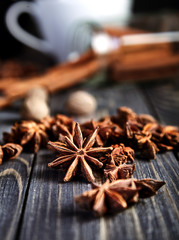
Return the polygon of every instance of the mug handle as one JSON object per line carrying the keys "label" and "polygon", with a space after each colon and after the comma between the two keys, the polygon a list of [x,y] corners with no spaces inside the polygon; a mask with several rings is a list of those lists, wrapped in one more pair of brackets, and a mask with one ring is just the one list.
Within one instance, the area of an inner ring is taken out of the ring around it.
{"label": "mug handle", "polygon": [[49,43],[45,40],[40,39],[32,35],[20,27],[18,20],[19,16],[23,13],[27,13],[33,16],[36,15],[36,10],[35,12],[36,6],[36,4],[31,2],[21,1],[23,2],[18,2],[10,6],[10,7],[7,11],[5,18],[6,25],[10,33],[17,39],[24,44],[34,49],[42,52],[46,54],[52,53],[52,49]]}

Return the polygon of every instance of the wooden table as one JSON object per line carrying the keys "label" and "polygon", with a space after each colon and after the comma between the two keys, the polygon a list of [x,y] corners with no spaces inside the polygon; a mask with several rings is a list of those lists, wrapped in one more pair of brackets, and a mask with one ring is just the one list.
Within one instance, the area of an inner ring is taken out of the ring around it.
{"label": "wooden table", "polygon": [[[73,197],[92,187],[88,182],[74,181],[67,183],[62,183],[60,172],[48,168],[46,164],[55,158],[49,150],[42,150],[36,155],[25,153],[15,160],[4,162],[0,167],[0,239],[5,240],[19,239],[22,240],[46,240],[55,239],[72,240],[83,239],[88,240],[107,239],[114,240],[118,239],[125,240],[145,239],[149,240],[168,239],[179,239],[179,205],[178,190],[179,186],[178,181],[179,170],[177,153],[169,152],[162,154],[157,154],[156,160],[146,161],[136,159],[136,171],[134,175],[137,179],[146,178],[153,178],[166,181],[166,185],[159,190],[157,195],[150,198],[140,200],[137,204],[118,214],[96,218],[91,213],[83,211],[74,204]],[[107,114],[115,114],[117,107],[126,105],[138,113],[147,113],[151,114],[164,124],[179,125],[179,81],[175,80],[171,80],[158,83],[138,84],[132,84],[104,85],[94,86],[90,84],[81,85],[80,88],[87,89],[94,94],[98,102],[98,108],[95,114],[89,117],[98,118]],[[0,111],[0,134],[4,131],[9,130],[13,122],[20,119],[19,112],[19,103],[15,103],[11,108]],[[62,111],[64,100],[72,89],[54,95],[51,99],[51,109],[53,115]],[[85,119],[76,119],[82,121]]]}

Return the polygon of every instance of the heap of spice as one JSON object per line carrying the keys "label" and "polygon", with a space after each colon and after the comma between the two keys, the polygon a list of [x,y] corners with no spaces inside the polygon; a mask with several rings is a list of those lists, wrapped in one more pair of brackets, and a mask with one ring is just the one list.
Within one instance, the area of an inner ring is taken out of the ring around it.
{"label": "heap of spice", "polygon": [[[96,215],[102,215],[109,212],[115,212],[126,208],[129,204],[137,202],[140,197],[148,197],[156,194],[157,190],[165,183],[152,179],[147,179],[139,180],[131,178],[135,170],[134,155],[137,151],[142,158],[151,159],[155,158],[155,154],[160,151],[173,150],[179,150],[179,131],[177,127],[171,126],[164,126],[158,123],[152,116],[144,114],[136,114],[132,109],[125,107],[121,107],[115,116],[108,116],[98,121],[91,120],[82,124],[76,123],[72,118],[59,114],[54,117],[48,116],[37,122],[29,120],[15,123],[10,133],[4,133],[4,142],[13,142],[0,147],[0,155],[1,163],[4,156],[13,159],[21,152],[22,148],[36,152],[42,147],[47,147],[47,142],[49,148],[58,153],[58,158],[47,165],[52,168],[62,168],[65,173],[64,182],[70,181],[74,176],[78,176],[82,174],[85,179],[92,183],[94,189],[76,197],[75,200],[81,207],[91,209]],[[101,187],[94,184],[95,178],[93,172],[102,173],[106,181]],[[18,151],[13,150],[12,143],[21,145]]]}
{"label": "heap of spice", "polygon": [[123,129],[125,130],[125,133],[123,141],[133,148],[136,151],[140,152],[140,156],[147,159],[154,159],[157,152],[165,151],[170,150],[179,150],[179,131],[178,127],[172,126],[164,126],[158,123],[152,116],[145,114],[140,114],[138,115],[129,108],[125,107],[118,108],[118,113],[116,116],[112,116],[111,119],[116,123]]}
{"label": "heap of spice", "polygon": [[[179,131],[178,127],[172,126],[164,126],[158,123],[152,116],[145,114],[137,114],[131,109],[126,107],[122,107],[118,109],[117,115],[113,116],[108,116],[98,121],[91,120],[80,125],[83,137],[86,138],[98,128],[96,139],[94,146],[98,147],[102,146],[107,147],[123,144],[127,147],[131,147],[133,151],[138,152],[141,157],[148,159],[154,159],[157,152],[172,150],[179,150]],[[75,123],[73,119],[64,115],[59,114],[54,117],[47,116],[38,122],[32,121],[23,121],[19,123],[15,123],[12,129],[11,133],[4,133],[4,141],[18,143],[24,146],[29,142],[30,142],[31,149],[36,153],[41,146],[46,147],[47,139],[54,141],[58,140],[60,134],[70,137],[70,135],[74,136]],[[35,140],[31,142],[32,138]]]}

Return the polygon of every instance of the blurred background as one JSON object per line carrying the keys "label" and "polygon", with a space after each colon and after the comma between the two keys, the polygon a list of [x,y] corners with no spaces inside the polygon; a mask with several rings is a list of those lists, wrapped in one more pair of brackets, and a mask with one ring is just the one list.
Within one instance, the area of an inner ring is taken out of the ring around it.
{"label": "blurred background", "polygon": [[[0,107],[6,106],[16,100],[25,96],[30,88],[38,86],[43,86],[51,93],[77,84],[97,73],[101,70],[106,70],[108,82],[137,81],[147,81],[168,78],[175,78],[179,76],[179,0],[152,0],[148,1],[138,0],[112,0],[108,1],[98,0],[99,1],[91,0],[86,1],[78,0],[71,1],[67,0],[32,0],[28,1],[0,0],[0,88],[1,92],[4,97],[0,99]],[[156,40],[159,32],[165,35],[160,35],[160,41]]]}
{"label": "blurred background", "polygon": [[[159,1],[152,0],[148,1],[138,0],[131,0],[129,20],[126,24],[132,27],[154,32],[159,31],[170,31],[179,30],[179,0],[157,0]],[[45,54],[45,60],[43,54],[32,49],[23,44],[14,38],[9,32],[5,24],[5,15],[9,7],[13,4],[21,1],[11,0],[1,0],[0,3],[0,44],[0,56],[1,60],[6,59],[13,58],[21,56],[25,57],[30,60],[36,61],[38,57],[38,60],[44,62],[49,63],[54,60]],[[42,37],[35,22],[34,18],[25,13],[20,15],[19,20],[20,25],[29,32],[38,37]],[[116,22],[114,21],[116,24],[121,25],[121,24],[116,18]],[[115,6],[111,6],[111,8],[116,8]],[[50,1],[50,0],[46,0],[43,2]],[[32,0],[28,1],[32,3]]]}

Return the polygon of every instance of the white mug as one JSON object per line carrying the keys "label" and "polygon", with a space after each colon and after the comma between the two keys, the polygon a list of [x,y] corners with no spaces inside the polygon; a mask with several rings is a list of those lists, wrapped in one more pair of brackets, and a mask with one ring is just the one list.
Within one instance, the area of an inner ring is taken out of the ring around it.
{"label": "white mug", "polygon": [[[17,39],[28,46],[44,53],[49,53],[53,55],[58,62],[67,60],[68,56],[73,50],[68,48],[69,43],[73,46],[74,35],[77,28],[76,27],[83,23],[91,21],[96,22],[100,24],[112,22],[113,20],[124,22],[128,19],[130,12],[131,4],[132,0],[34,0],[34,2],[28,2],[22,1],[11,5],[6,14],[6,25],[11,34]],[[20,27],[18,23],[18,17],[23,13],[27,13],[31,15],[35,18],[38,27],[43,36],[43,40],[32,35]],[[76,41],[81,44],[80,40],[85,38],[85,33],[82,28]]]}

